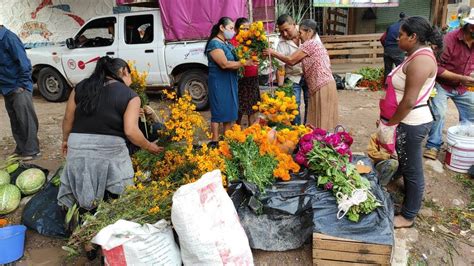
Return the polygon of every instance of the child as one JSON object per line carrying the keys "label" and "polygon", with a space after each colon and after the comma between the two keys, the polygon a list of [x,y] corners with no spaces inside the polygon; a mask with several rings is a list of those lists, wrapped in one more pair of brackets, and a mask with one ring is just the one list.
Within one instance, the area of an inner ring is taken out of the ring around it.
{"label": "child", "polygon": [[375,168],[379,175],[379,185],[385,186],[392,180],[396,173],[398,169],[398,160],[396,160],[396,154],[391,154],[378,144],[377,139],[377,134],[373,133],[370,139],[367,152],[369,158],[371,158],[374,162]]}

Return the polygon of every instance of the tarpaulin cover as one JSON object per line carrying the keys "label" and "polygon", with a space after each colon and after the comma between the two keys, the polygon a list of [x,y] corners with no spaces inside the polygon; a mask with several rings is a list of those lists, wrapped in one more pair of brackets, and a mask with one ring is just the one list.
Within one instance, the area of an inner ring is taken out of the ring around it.
{"label": "tarpaulin cover", "polygon": [[[391,199],[389,193],[384,191],[377,183],[377,174],[373,169],[369,174],[362,175],[370,181],[372,187],[371,191],[383,206],[379,207],[371,213],[367,215],[361,215],[361,219],[356,223],[350,221],[345,217],[341,219],[337,219],[337,215],[338,209],[336,200],[331,191],[317,189],[313,197],[313,209],[314,215],[313,219],[314,225],[314,232],[317,232],[332,236],[339,237],[371,243],[378,244],[393,245],[394,241],[393,228],[393,221],[394,215],[393,204]],[[363,156],[354,156],[354,163],[361,160],[367,165],[371,165],[370,158]]]}
{"label": "tarpaulin cover", "polygon": [[247,9],[245,0],[213,0],[201,1],[179,0],[158,0],[160,5],[162,22],[164,30],[165,39],[168,41],[177,41],[201,39],[207,39],[210,34],[211,28],[222,16],[227,16],[235,20],[240,17],[247,17]]}

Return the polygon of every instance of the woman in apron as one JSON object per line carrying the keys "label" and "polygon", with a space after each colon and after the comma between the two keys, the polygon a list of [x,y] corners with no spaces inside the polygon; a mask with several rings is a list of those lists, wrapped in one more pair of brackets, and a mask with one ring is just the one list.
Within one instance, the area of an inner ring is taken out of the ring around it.
{"label": "woman in apron", "polygon": [[410,17],[402,22],[399,32],[399,47],[407,53],[406,60],[389,74],[386,81],[386,96],[380,103],[381,120],[379,128],[391,127],[396,132],[396,139],[395,146],[399,162],[399,174],[404,177],[405,195],[400,215],[394,217],[394,228],[410,227],[414,225],[414,220],[420,209],[424,190],[424,180],[422,158],[422,142],[429,132],[433,119],[427,102],[434,86],[437,70],[436,59],[429,45],[436,45],[441,51],[442,43],[442,38],[439,31],[431,26],[427,20],[421,17]]}

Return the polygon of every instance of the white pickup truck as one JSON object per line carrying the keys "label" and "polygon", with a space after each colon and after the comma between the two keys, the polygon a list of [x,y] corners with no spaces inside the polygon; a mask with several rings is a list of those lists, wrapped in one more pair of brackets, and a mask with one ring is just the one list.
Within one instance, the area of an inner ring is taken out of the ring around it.
{"label": "white pickup truck", "polygon": [[90,75],[98,58],[106,55],[134,61],[138,71],[149,71],[147,83],[151,87],[175,87],[179,94],[189,92],[194,102],[199,110],[205,109],[208,104],[207,73],[207,58],[203,55],[206,40],[200,40],[184,42],[165,42],[162,23],[159,9],[149,9],[151,10],[96,17],[84,24],[74,37],[66,40],[66,45],[28,49],[27,53],[33,66],[33,79],[37,84],[40,92],[48,101],[63,101],[68,97],[71,87]]}

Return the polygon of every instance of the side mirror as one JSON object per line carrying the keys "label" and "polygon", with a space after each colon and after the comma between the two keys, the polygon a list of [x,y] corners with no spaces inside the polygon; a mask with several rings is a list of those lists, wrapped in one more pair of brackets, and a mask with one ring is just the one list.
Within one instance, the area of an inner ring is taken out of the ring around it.
{"label": "side mirror", "polygon": [[74,39],[73,38],[70,38],[66,39],[66,44],[67,48],[72,49],[76,48]]}

